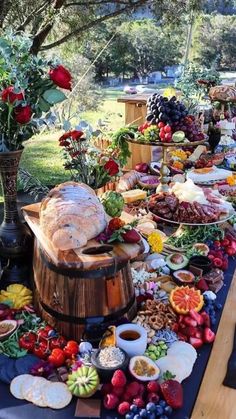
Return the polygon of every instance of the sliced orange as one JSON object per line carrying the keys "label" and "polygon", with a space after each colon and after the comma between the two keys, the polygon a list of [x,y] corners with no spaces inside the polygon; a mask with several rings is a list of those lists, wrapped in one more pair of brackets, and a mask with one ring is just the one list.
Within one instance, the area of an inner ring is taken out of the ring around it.
{"label": "sliced orange", "polygon": [[192,309],[193,309],[198,312],[203,307],[204,301],[203,297],[200,291],[192,287],[186,286],[179,286],[181,287],[176,287],[171,291],[170,296],[170,301],[171,305],[175,311],[179,314],[186,314]]}

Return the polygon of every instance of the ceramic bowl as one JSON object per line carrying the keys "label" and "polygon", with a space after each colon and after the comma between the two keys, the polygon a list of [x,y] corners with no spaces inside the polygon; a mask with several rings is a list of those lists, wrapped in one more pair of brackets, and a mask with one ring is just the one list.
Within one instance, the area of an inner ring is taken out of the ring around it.
{"label": "ceramic bowl", "polygon": [[193,266],[197,268],[202,269],[204,275],[210,271],[212,267],[212,263],[210,259],[206,256],[205,256],[199,255],[201,256],[193,256],[189,261],[189,266]]}
{"label": "ceramic bowl", "polygon": [[120,351],[124,354],[124,361],[119,365],[115,367],[105,367],[100,364],[99,360],[99,356],[100,352],[103,349],[99,349],[93,352],[91,358],[91,362],[92,364],[96,369],[100,378],[101,382],[105,383],[110,382],[112,377],[114,373],[117,369],[121,369],[122,371],[126,371],[127,368],[129,363],[129,357],[125,351],[120,348],[119,347]]}
{"label": "ceramic bowl", "polygon": [[[17,322],[14,320],[4,320],[0,322],[0,341],[2,341],[6,339],[16,330],[17,326]],[[1,333],[1,325],[3,328],[3,325],[11,325],[11,329],[5,332],[6,333]]]}

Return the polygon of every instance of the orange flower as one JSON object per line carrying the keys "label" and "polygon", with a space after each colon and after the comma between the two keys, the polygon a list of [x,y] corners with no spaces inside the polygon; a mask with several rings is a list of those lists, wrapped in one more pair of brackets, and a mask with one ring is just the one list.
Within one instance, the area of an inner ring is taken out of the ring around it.
{"label": "orange flower", "polygon": [[236,177],[233,175],[229,176],[228,176],[226,180],[227,180],[228,185],[233,186],[236,184]]}
{"label": "orange flower", "polygon": [[179,162],[180,161],[176,161],[173,163],[173,167],[180,170],[183,170],[184,166],[183,163]]}

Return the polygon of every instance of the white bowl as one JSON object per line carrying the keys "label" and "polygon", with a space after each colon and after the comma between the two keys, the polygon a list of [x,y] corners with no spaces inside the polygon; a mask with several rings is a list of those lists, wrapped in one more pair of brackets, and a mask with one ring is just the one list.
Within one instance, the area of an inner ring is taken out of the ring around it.
{"label": "white bowl", "polygon": [[0,326],[4,324],[8,324],[13,326],[13,328],[7,332],[3,334],[0,334],[0,341],[1,341],[7,338],[8,337],[16,330],[17,326],[17,321],[13,320],[4,320],[0,322]]}
{"label": "white bowl", "polygon": [[[130,357],[138,355],[143,355],[146,349],[147,345],[147,332],[145,328],[139,325],[138,325],[131,323],[127,323],[129,324],[124,324],[117,327],[116,330],[116,345],[120,348],[124,350]],[[133,340],[128,340],[124,339],[120,336],[122,332],[126,332],[127,331],[132,331],[136,332],[140,335],[137,339]]]}

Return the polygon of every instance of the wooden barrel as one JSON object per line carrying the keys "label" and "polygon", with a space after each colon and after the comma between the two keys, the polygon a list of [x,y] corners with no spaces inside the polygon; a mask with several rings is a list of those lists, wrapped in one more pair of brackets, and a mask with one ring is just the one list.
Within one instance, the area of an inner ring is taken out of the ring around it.
{"label": "wooden barrel", "polygon": [[36,237],[35,239],[33,264],[35,288],[35,303],[42,318],[67,338],[80,340],[85,329],[93,323],[111,323],[122,317],[126,317],[131,321],[135,316],[137,311],[129,259],[141,252],[137,245],[127,245],[121,244],[107,247],[99,246],[97,242],[92,241],[82,250],[58,253],[58,263],[55,263],[45,250]]}

